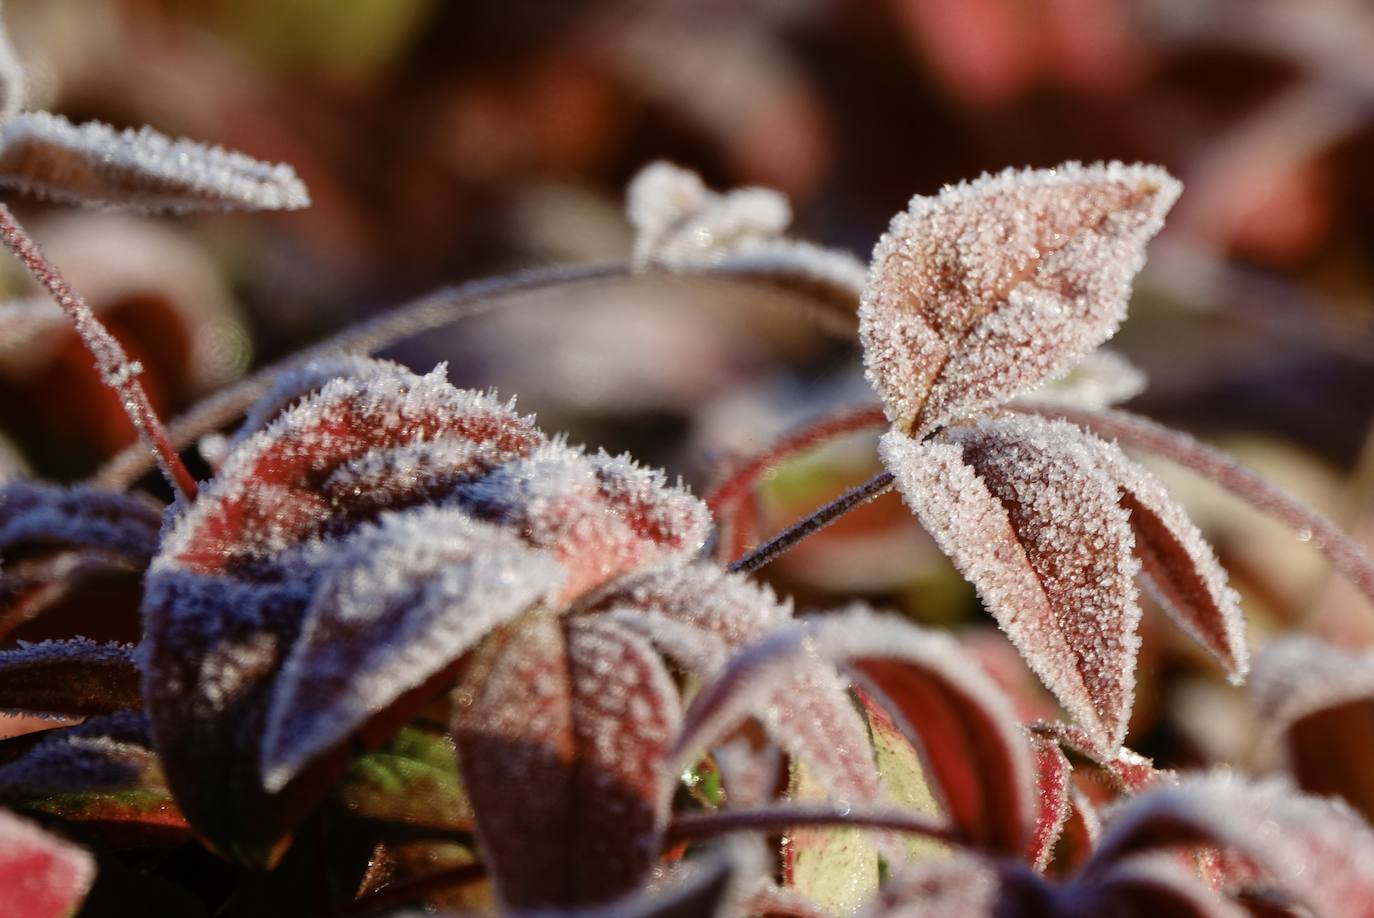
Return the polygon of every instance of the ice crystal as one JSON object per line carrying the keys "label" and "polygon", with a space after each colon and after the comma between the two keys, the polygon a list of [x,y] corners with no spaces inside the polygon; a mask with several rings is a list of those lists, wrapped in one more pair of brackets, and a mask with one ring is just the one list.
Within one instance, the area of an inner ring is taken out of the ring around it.
{"label": "ice crystal", "polygon": [[95,860],[89,853],[45,831],[30,822],[0,809],[0,890],[4,891],[5,906],[10,914],[27,918],[64,918],[74,913],[90,888],[96,873]]}
{"label": "ice crystal", "polygon": [[61,202],[149,212],[186,212],[210,210],[287,210],[307,207],[311,201],[305,187],[288,164],[267,164],[235,152],[183,139],[175,141],[147,127],[119,131],[98,121],[75,125],[60,115],[28,111],[0,124],[0,185]]}
{"label": "ice crystal", "polygon": [[18,646],[0,651],[0,712],[78,716],[108,713],[140,706],[139,675],[134,665],[132,645],[100,643],[84,638],[33,643],[19,642]]}
{"label": "ice crystal", "polygon": [[404,692],[419,685],[459,657],[489,631],[557,592],[563,580],[562,570],[548,557],[523,545],[514,534],[472,520],[459,510],[427,509],[403,516],[389,515],[378,525],[359,532],[336,550],[274,688],[262,742],[264,784],[270,791],[280,790],[307,760],[339,743]]}
{"label": "ice crystal", "polygon": [[914,197],[907,212],[897,215],[876,248],[859,316],[866,368],[896,427],[923,435],[956,418],[1003,402],[1055,375],[1110,336],[1123,319],[1131,282],[1143,263],[1145,244],[1159,229],[1181,186],[1158,167],[1114,163],[1090,166],[1069,163],[1052,170],[1010,170],[944,189],[937,197]]}
{"label": "ice crystal", "polygon": [[904,497],[943,550],[977,589],[984,603],[1037,674],[1104,751],[1114,750],[1122,741],[1132,696],[1140,614],[1133,579],[1140,567],[1133,554],[1134,540],[1115,482],[1097,467],[1098,442],[1070,424],[1018,418],[953,429],[945,437],[921,444],[894,430],[883,437],[879,450]]}

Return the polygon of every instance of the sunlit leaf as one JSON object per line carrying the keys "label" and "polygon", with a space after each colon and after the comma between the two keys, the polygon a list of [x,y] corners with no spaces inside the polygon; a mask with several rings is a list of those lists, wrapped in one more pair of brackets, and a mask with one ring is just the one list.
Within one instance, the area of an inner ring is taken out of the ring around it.
{"label": "sunlit leaf", "polygon": [[309,193],[289,165],[259,162],[242,154],[187,140],[173,140],[147,127],[120,131],[99,122],[74,124],[61,116],[41,111],[21,113],[0,125],[0,185],[61,202],[149,213],[242,210],[296,210],[310,205]]}
{"label": "sunlit leaf", "polygon": [[[875,763],[881,779],[886,800],[903,808],[937,817],[941,815],[939,800],[926,777],[919,751],[887,713],[867,693],[859,692],[858,696],[869,731]],[[910,834],[903,839],[907,863],[937,858],[948,854],[949,847],[935,840]]]}
{"label": "sunlit leaf", "polygon": [[1132,552],[1134,541],[1116,484],[1097,467],[1098,442],[1067,423],[1015,418],[949,430],[947,435],[922,444],[893,430],[882,438],[879,450],[905,499],[940,546],[978,590],[981,599],[1037,674],[1106,755],[1122,743],[1132,699],[1140,613],[1133,580],[1140,566]]}
{"label": "sunlit leaf", "polygon": [[907,212],[898,214],[877,248],[859,316],[868,374],[896,427],[922,436],[958,417],[1004,402],[1062,371],[1113,334],[1124,317],[1132,280],[1143,264],[1145,243],[1156,233],[1181,186],[1159,167],[1067,163],[1051,170],[1011,170],[945,189],[936,197],[914,197]]}
{"label": "sunlit leaf", "polygon": [[[783,837],[783,883],[832,914],[852,914],[877,891],[879,878],[879,854],[863,830],[854,828],[832,827],[795,827]],[[802,802],[825,800],[825,790],[809,777],[805,762],[793,761],[791,768],[788,795],[792,801]]]}

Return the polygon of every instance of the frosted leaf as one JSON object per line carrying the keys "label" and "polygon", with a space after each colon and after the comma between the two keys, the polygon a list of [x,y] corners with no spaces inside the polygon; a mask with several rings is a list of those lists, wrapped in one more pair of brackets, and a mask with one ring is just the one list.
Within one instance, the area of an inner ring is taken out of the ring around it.
{"label": "frosted leaf", "polygon": [[1010,170],[944,189],[937,197],[914,197],[907,212],[898,214],[877,246],[859,316],[867,371],[895,426],[921,436],[959,417],[1003,402],[1051,378],[1112,335],[1124,317],[1132,280],[1143,264],[1145,247],[1181,190],[1179,184],[1159,167],[1115,163],[1087,166],[1069,162],[1052,170]]}
{"label": "frosted leaf", "polygon": [[775,238],[791,223],[791,211],[783,195],[764,188],[743,188],[720,195],[706,189],[697,174],[665,162],[656,162],[640,170],[627,189],[627,214],[636,231],[634,262],[641,267],[656,263],[672,266],[709,259],[713,254],[729,251],[751,241]]}
{"label": "frosted leaf", "polygon": [[[834,915],[853,914],[877,891],[880,873],[880,859],[875,847],[863,831],[851,826],[792,826],[782,837],[781,864],[783,882]],[[788,800],[795,804],[823,800],[826,796],[822,788],[813,781],[804,762],[793,760],[789,771]]]}
{"label": "frosted leaf", "polygon": [[[341,466],[377,450],[405,447],[423,451],[422,443],[458,440],[489,445],[491,451],[475,453],[470,464],[426,466],[424,477],[416,473],[414,453],[399,466],[392,506],[412,500],[405,485],[417,486],[413,501],[428,499],[429,493],[419,486],[435,475],[454,480],[487,472],[495,458],[521,455],[544,439],[528,418],[522,418],[493,397],[454,388],[446,381],[442,367],[422,377],[396,366],[378,362],[369,375],[333,379],[318,392],[278,416],[270,425],[236,444],[216,478],[168,532],[156,569],[175,567],[203,573],[225,571],[270,557],[327,529],[333,533],[375,514],[378,508],[364,497],[358,517],[352,516],[345,494],[327,494],[322,487]],[[456,454],[442,446],[437,458],[450,461]]]}
{"label": "frosted leaf", "polygon": [[1016,403],[1066,407],[1090,410],[1104,409],[1128,400],[1144,391],[1148,382],[1144,373],[1115,352],[1104,348],[1100,348],[1085,355],[1062,375],[1040,387],[1017,398]]}
{"label": "frosted leaf", "polygon": [[867,266],[848,252],[819,246],[805,241],[786,239],[770,239],[750,242],[730,252],[716,256],[709,264],[709,274],[741,278],[768,284],[783,292],[800,295],[807,304],[824,306],[827,316],[840,318],[848,333],[852,334],[854,318],[867,276]]}
{"label": "frosted leaf", "polygon": [[[874,761],[881,779],[884,799],[906,811],[927,815],[934,819],[942,818],[938,794],[926,776],[919,751],[899,725],[868,695],[861,690],[855,689],[869,731]],[[902,839],[900,853],[882,852],[890,872],[909,862],[944,857],[949,853],[949,846],[935,839],[911,834]]]}
{"label": "frosted leaf", "polygon": [[1031,667],[1090,736],[1096,747],[1108,755],[1122,743],[1132,699],[1140,613],[1133,581],[1140,565],[1132,553],[1135,542],[1115,484],[1097,466],[1098,441],[1067,423],[1014,418],[951,430],[945,438],[921,444],[893,430],[882,438],[880,452],[906,502],[966,578]]}
{"label": "frosted leaf", "polygon": [[1374,701],[1374,650],[1354,651],[1335,647],[1307,637],[1290,637],[1270,641],[1258,655],[1250,684],[1250,692],[1262,724],[1270,741],[1302,719],[1321,711],[1361,701]]}
{"label": "frosted leaf", "polygon": [[1181,628],[1220,661],[1233,682],[1242,681],[1248,669],[1248,652],[1238,594],[1228,585],[1227,578],[1213,552],[1181,506],[1150,473],[1124,455],[1118,447],[1095,439],[1103,469],[1121,488],[1121,506],[1127,510],[1135,539],[1135,549],[1147,586]]}
{"label": "frosted leaf", "polygon": [[93,718],[80,725],[46,732],[32,747],[12,761],[0,766],[0,800],[12,802],[58,794],[70,794],[95,791],[164,790],[156,756],[151,748],[146,718],[139,714],[125,712],[110,717]]}
{"label": "frosted leaf", "polygon": [[322,388],[332,380],[340,378],[353,378],[364,379],[386,373],[401,374],[410,372],[394,362],[350,354],[339,354],[319,358],[277,375],[271,386],[249,409],[232,439],[235,444],[262,429],[288,409]]}
{"label": "frosted leaf", "polygon": [[657,654],[640,638],[597,620],[571,620],[565,629],[552,614],[530,614],[482,645],[458,689],[453,728],[465,785],[472,800],[481,845],[503,902],[509,907],[591,905],[636,888],[658,855],[659,838],[674,781],[661,770],[661,761],[679,726],[677,690]]}
{"label": "frosted leaf", "polygon": [[75,913],[93,883],[96,872],[95,860],[89,853],[23,819],[0,809],[0,885],[8,914],[25,918],[65,918]]}
{"label": "frosted leaf", "polygon": [[1044,872],[1055,852],[1055,845],[1070,815],[1070,800],[1072,788],[1071,765],[1057,742],[1049,737],[1032,735],[1031,742],[1035,762],[1038,811],[1025,858],[1027,862],[1038,871]]}
{"label": "frosted leaf", "polygon": [[27,77],[6,29],[0,23],[0,122],[6,121],[14,117],[24,108],[27,91]]}
{"label": "frosted leaf", "polygon": [[1321,916],[1374,916],[1374,831],[1354,812],[1339,802],[1302,795],[1281,781],[1250,782],[1224,771],[1206,776],[1185,779],[1175,786],[1158,789],[1121,806],[1107,818],[1107,830],[1082,874],[1090,876],[1139,853],[1181,847],[1219,847],[1235,851],[1261,869],[1270,881]]}
{"label": "frosted leaf", "polygon": [[310,206],[308,191],[289,165],[265,163],[238,153],[188,140],[173,140],[149,128],[118,130],[98,122],[74,124],[63,117],[45,112],[26,112],[0,124],[0,185],[55,201],[147,213],[244,210],[293,210]]}
{"label": "frosted leaf", "polygon": [[445,669],[491,630],[559,591],[563,571],[546,556],[523,545],[515,535],[468,518],[460,511],[428,508],[403,515],[388,515],[376,526],[362,530],[337,549],[274,687],[262,742],[262,774],[268,791],[279,791],[309,759],[339,743],[401,695]]}
{"label": "frosted leaf", "polygon": [[488,475],[458,490],[458,500],[478,517],[518,530],[532,546],[546,549],[568,570],[562,598],[567,601],[634,569],[692,556],[703,544],[710,526],[707,508],[682,487],[668,487],[662,472],[638,466],[627,458],[587,454],[554,441],[535,449],[528,457],[506,463]]}
{"label": "frosted leaf", "polygon": [[139,674],[133,662],[132,645],[98,643],[85,638],[55,640],[32,644],[20,641],[17,647],[0,650],[0,712],[79,716],[108,713],[141,707]]}
{"label": "frosted leaf", "polygon": [[737,655],[729,666],[697,693],[684,719],[684,728],[668,760],[673,773],[694,761],[700,751],[717,741],[764,699],[770,699],[808,662],[844,663],[853,668],[896,721],[910,731],[923,755],[925,770],[942,795],[942,807],[956,828],[973,844],[986,850],[1020,855],[1032,818],[1032,768],[1028,748],[1006,700],[951,639],[892,619],[849,611],[780,630]]}
{"label": "frosted leaf", "polygon": [[1127,796],[1143,793],[1162,783],[1171,783],[1174,779],[1173,771],[1156,769],[1152,760],[1126,747],[1122,747],[1109,756],[1104,756],[1089,735],[1079,727],[1066,724],[1038,724],[1033,728],[1034,734],[1052,737],[1063,749],[1073,752],[1079,759],[1078,769],[1095,768],[1101,773],[1095,780],[1098,785],[1108,787],[1118,795]]}
{"label": "frosted leaf", "polygon": [[768,744],[757,749],[748,737],[741,736],[713,749],[713,758],[719,771],[728,804],[736,808],[762,807],[770,803],[777,795],[782,763],[777,748]]}
{"label": "frosted leaf", "polygon": [[0,558],[17,548],[90,549],[144,563],[157,551],[160,518],[158,513],[142,501],[124,494],[83,486],[65,487],[17,479],[0,487]]}
{"label": "frosted leaf", "polygon": [[1220,896],[1168,855],[1135,858],[1114,866],[1090,884],[1080,884],[1066,891],[1066,896],[1087,913],[1106,915],[1129,915],[1134,914],[1187,916],[1191,918],[1246,918],[1251,912]]}

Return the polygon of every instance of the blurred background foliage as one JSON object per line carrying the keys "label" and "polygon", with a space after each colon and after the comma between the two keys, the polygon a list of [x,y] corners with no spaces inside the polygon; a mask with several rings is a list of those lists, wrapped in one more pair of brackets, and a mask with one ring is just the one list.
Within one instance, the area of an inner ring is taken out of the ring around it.
{"label": "blurred background foliage", "polygon": [[[1102,159],[1159,161],[1183,179],[1188,190],[1154,247],[1118,345],[1153,381],[1131,407],[1220,443],[1372,540],[1374,527],[1374,6],[1365,0],[518,0],[501,4],[431,0],[8,0],[3,11],[32,78],[32,106],[203,139],[296,166],[316,200],[304,214],[175,220],[83,216],[24,203],[23,217],[150,371],[152,395],[172,415],[234,376],[437,285],[546,262],[624,258],[631,240],[620,211],[623,185],[644,164],[663,157],[700,171],[713,186],[777,186],[794,201],[797,234],[866,256],[890,217],[914,194],[1000,167]],[[454,382],[513,393],[551,429],[667,467],[702,490],[733,458],[759,449],[784,428],[830,409],[870,401],[852,340],[812,326],[777,302],[640,283],[538,298],[395,349],[392,355],[421,368],[446,359]],[[976,626],[973,640],[1010,687],[1026,682],[983,632],[976,600],[891,497],[859,512],[768,571],[781,588],[820,608],[860,595],[931,622]],[[122,420],[71,337],[57,324],[7,332],[0,347],[0,466],[77,479],[128,440]],[[1244,598],[1258,641],[1269,629],[1305,627],[1351,643],[1371,640],[1370,617],[1296,538],[1185,476],[1169,474],[1216,544]],[[1194,653],[1148,619],[1135,742],[1178,762],[1246,754],[1243,704]],[[874,470],[872,438],[857,437],[775,471],[761,489],[763,532],[782,526]],[[5,267],[12,295],[32,295],[15,269]]]}

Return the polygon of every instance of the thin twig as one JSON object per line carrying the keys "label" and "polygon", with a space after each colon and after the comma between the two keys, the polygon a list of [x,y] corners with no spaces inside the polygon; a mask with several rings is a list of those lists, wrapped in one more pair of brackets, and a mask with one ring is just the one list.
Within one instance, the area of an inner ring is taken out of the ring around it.
{"label": "thin twig", "polygon": [[138,378],[144,368],[137,362],[130,360],[123,348],[85,302],[46,258],[6,206],[0,204],[0,238],[59,306],[70,321],[93,357],[103,382],[117,394],[143,445],[132,450],[146,461],[146,454],[150,453],[171,485],[187,501],[195,498],[197,491],[196,483],[181,461]]}
{"label": "thin twig", "polygon": [[799,826],[865,828],[895,831],[918,835],[954,844],[964,844],[963,839],[950,826],[933,821],[920,815],[889,809],[838,808],[825,806],[778,805],[759,809],[713,810],[681,814],[670,824],[665,834],[665,842],[670,844],[686,840],[706,838],[737,832],[768,832],[779,833]]}
{"label": "thin twig", "polygon": [[1196,472],[1294,529],[1303,541],[1308,541],[1326,557],[1335,569],[1346,577],[1374,603],[1374,565],[1358,544],[1336,525],[1311,507],[1267,481],[1226,454],[1205,445],[1185,434],[1159,425],[1142,417],[1119,411],[1093,411],[1046,406],[1042,407],[1017,407],[1018,411],[1063,419],[1121,444],[1148,452]]}
{"label": "thin twig", "polygon": [[804,538],[826,527],[847,513],[875,499],[893,488],[893,477],[890,472],[884,471],[848,491],[780,532],[755,550],[731,563],[727,569],[733,572],[749,573],[766,565]]}

